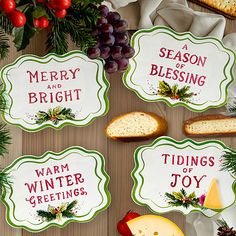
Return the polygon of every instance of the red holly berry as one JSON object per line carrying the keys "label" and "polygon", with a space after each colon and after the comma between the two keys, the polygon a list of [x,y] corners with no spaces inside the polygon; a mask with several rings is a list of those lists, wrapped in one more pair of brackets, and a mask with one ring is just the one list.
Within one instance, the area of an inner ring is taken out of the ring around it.
{"label": "red holly berry", "polygon": [[66,9],[58,10],[57,8],[55,11],[55,16],[58,18],[64,18],[65,17],[67,13]]}
{"label": "red holly berry", "polygon": [[127,213],[123,219],[118,222],[117,227],[118,232],[123,236],[133,236],[133,235],[128,226],[127,223],[129,221],[140,216],[138,213],[130,211],[130,212]]}
{"label": "red holly berry", "polygon": [[49,0],[48,4],[47,2],[47,6],[50,10],[51,8],[56,9],[57,7],[57,0]]}
{"label": "red holly berry", "polygon": [[56,4],[57,2],[56,7],[58,9],[62,9],[60,10],[64,9],[68,9],[71,5],[71,0],[56,0]]}
{"label": "red holly berry", "polygon": [[37,28],[38,28],[40,24],[40,20],[38,18],[34,18],[33,23],[34,23],[34,27]]}
{"label": "red holly berry", "polygon": [[1,0],[0,4],[2,11],[6,13],[10,13],[14,11],[16,7],[16,4],[14,0]]}
{"label": "red holly berry", "polygon": [[41,3],[45,3],[45,0],[36,0],[36,2]]}
{"label": "red holly berry", "polygon": [[45,17],[43,16],[39,18],[39,28],[43,29],[48,27],[49,25],[49,20]]}
{"label": "red holly berry", "polygon": [[26,23],[26,19],[25,14],[19,11],[19,10],[15,10],[9,14],[8,15],[9,18],[14,27],[18,27],[16,28],[24,26]]}

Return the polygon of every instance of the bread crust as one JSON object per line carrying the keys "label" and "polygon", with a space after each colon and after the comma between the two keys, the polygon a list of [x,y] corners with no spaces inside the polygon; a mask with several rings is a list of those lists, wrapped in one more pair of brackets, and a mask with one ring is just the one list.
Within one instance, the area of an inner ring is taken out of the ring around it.
{"label": "bread crust", "polygon": [[216,7],[218,6],[214,5],[212,0],[188,0],[190,1],[204,7],[208,8],[208,9],[216,12],[223,15],[228,18],[234,20],[236,19],[236,12],[235,10],[231,10],[235,8],[235,6],[231,6],[233,7],[231,9],[227,8],[223,9],[223,7],[221,10],[220,6]]}
{"label": "bread crust", "polygon": [[230,132],[224,133],[226,132],[213,133],[197,134],[189,133],[187,129],[187,127],[195,122],[200,121],[218,120],[235,119],[236,121],[236,117],[232,117],[219,114],[212,114],[214,115],[209,115],[201,116],[193,118],[190,119],[185,121],[183,126],[183,130],[185,134],[185,135],[195,137],[213,136],[235,136],[236,134],[236,132]]}
{"label": "bread crust", "polygon": [[[165,135],[167,133],[168,127],[167,121],[163,118],[152,112],[134,111],[135,112],[130,112],[122,114],[113,118],[108,124],[105,129],[105,133],[107,137],[111,139],[120,141],[125,142],[143,141]],[[112,137],[108,135],[107,130],[110,125],[115,121],[125,116],[136,112],[141,113],[143,113],[150,116],[154,119],[156,120],[159,125],[159,127],[156,131],[149,135],[142,136],[136,137],[136,136],[118,137]]]}

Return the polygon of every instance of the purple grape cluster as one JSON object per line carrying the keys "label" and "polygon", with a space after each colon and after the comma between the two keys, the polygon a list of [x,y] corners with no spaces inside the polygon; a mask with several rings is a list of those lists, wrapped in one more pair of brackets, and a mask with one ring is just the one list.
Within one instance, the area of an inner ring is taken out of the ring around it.
{"label": "purple grape cluster", "polygon": [[105,60],[105,68],[106,72],[110,73],[114,73],[118,71],[123,72],[126,70],[129,64],[129,60],[135,53],[134,49],[130,46],[129,42],[128,27],[127,21],[123,20],[118,12],[110,12],[107,6],[102,5],[98,8],[102,16],[98,19],[96,27],[92,30],[92,34],[95,38],[97,43],[94,47],[88,49],[87,53],[89,58],[94,59],[100,57]]}

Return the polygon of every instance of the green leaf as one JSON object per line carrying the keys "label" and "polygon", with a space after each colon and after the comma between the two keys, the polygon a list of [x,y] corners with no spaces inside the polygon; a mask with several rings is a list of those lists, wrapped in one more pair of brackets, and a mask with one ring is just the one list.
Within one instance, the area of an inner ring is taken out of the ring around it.
{"label": "green leaf", "polygon": [[16,28],[13,29],[13,34],[14,38],[13,42],[15,43],[15,47],[17,48],[17,52],[18,51],[25,49],[28,45],[30,41],[30,39],[34,36],[36,32],[33,27],[31,27],[27,22],[26,25],[24,27]]}
{"label": "green leaf", "polygon": [[184,195],[180,192],[173,192],[174,197],[179,200],[182,200],[184,197]]}
{"label": "green leaf", "polygon": [[45,8],[41,6],[37,6],[37,8],[32,12],[32,16],[35,18],[39,18],[43,16],[47,17],[45,18],[49,18],[49,17],[47,13]]}
{"label": "green leaf", "polygon": [[194,191],[193,193],[189,194],[188,198],[193,199],[197,198],[196,197],[196,195]]}

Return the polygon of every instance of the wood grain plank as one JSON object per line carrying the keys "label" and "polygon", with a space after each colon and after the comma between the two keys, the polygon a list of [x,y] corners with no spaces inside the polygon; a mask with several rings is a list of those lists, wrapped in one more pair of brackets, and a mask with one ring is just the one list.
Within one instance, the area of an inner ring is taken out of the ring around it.
{"label": "wood grain plank", "polygon": [[[183,107],[170,108],[163,103],[147,103],[139,99],[135,94],[124,87],[121,78],[121,74],[116,74],[108,77],[111,84],[109,95],[110,103],[110,110],[107,116],[98,119],[87,127],[79,128],[68,126],[58,131],[48,129],[35,133],[31,133],[23,132],[23,139],[21,129],[10,127],[13,138],[13,145],[10,146],[9,154],[6,158],[1,160],[1,167],[6,166],[23,153],[24,154],[42,155],[44,152],[49,150],[57,152],[61,151],[68,147],[78,145],[88,149],[94,149],[99,151],[105,156],[106,162],[106,169],[111,178],[109,188],[112,195],[112,201],[110,209],[98,215],[94,220],[89,223],[84,224],[72,223],[63,229],[55,228],[50,228],[36,235],[40,236],[110,236],[119,235],[116,229],[116,225],[119,219],[123,217],[128,210],[133,210],[143,214],[151,212],[146,208],[137,206],[132,200],[130,196],[133,183],[130,174],[134,166],[133,155],[134,150],[139,146],[151,142],[150,141],[131,143],[124,143],[112,141],[107,139],[104,134],[104,129],[110,119],[119,114],[131,111],[152,111],[168,119],[169,127],[168,135],[179,140],[186,138],[182,131],[183,120],[200,115],[189,111]],[[5,220],[4,214],[5,208],[0,204],[1,219],[0,220],[0,236],[32,236],[35,234],[28,232],[14,229],[7,225]],[[40,35],[32,40],[30,45],[23,53],[31,53],[41,55],[45,54],[45,41],[46,31],[40,33]],[[138,24],[139,12],[137,3],[129,6],[128,10],[121,9],[122,15],[128,20],[130,15],[135,14],[136,18],[132,18],[130,25],[132,29]],[[179,225],[185,231],[185,217],[181,214],[175,213],[164,214]],[[10,55],[8,59],[1,62],[1,66],[13,61],[18,55],[12,46]],[[227,20],[227,24],[226,33],[235,32],[236,21]],[[236,149],[236,143],[233,138],[219,138],[228,145]],[[208,12],[208,10],[189,2],[189,6],[199,11]],[[202,114],[208,114],[217,113],[223,110],[223,109],[212,109]],[[195,140],[205,140],[205,138],[199,138]]]}

